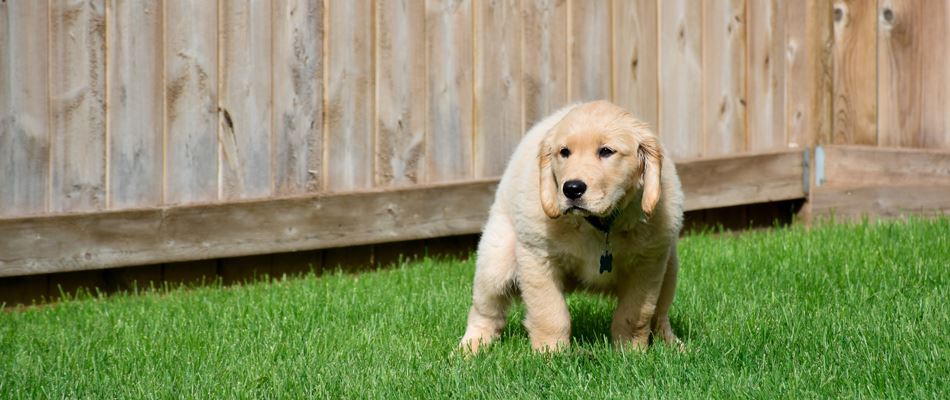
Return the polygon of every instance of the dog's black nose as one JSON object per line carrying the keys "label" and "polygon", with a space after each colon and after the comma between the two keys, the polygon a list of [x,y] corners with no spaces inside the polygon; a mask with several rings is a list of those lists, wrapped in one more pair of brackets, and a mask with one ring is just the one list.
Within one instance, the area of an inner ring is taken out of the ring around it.
{"label": "dog's black nose", "polygon": [[587,188],[586,184],[582,181],[578,180],[571,180],[564,183],[563,188],[563,194],[570,199],[576,199],[581,197],[585,192]]}

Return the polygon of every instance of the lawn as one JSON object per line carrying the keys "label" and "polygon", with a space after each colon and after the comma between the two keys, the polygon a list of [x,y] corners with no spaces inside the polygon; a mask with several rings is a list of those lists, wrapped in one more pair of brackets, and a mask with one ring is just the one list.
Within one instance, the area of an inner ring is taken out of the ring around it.
{"label": "lawn", "polygon": [[454,352],[469,306],[473,262],[426,259],[363,275],[336,274],[259,283],[241,287],[159,290],[131,295],[81,299],[20,311],[0,313],[0,398],[327,398],[618,398],[849,397],[950,398],[950,217],[939,220],[784,228],[733,235],[694,235],[682,240],[680,281],[671,316],[674,329],[686,343],[683,353],[657,345],[645,353],[616,353],[607,342],[612,300],[582,293],[568,298],[574,322],[573,347],[560,355],[533,354],[522,326],[523,306],[516,307],[502,339],[487,352],[469,360]]}

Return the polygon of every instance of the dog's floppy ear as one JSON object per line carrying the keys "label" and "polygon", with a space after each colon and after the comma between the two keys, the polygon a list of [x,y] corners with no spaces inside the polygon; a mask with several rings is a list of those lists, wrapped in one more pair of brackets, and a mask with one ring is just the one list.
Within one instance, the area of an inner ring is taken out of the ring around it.
{"label": "dog's floppy ear", "polygon": [[642,174],[641,178],[642,188],[642,199],[641,206],[643,211],[647,216],[652,215],[660,196],[660,182],[662,159],[663,157],[658,140],[651,134],[640,134],[638,152]]}
{"label": "dog's floppy ear", "polygon": [[560,211],[557,200],[558,189],[552,166],[552,148],[550,145],[549,140],[545,139],[541,143],[539,147],[538,159],[539,165],[539,184],[540,200],[543,211],[548,217],[553,219],[559,217]]}

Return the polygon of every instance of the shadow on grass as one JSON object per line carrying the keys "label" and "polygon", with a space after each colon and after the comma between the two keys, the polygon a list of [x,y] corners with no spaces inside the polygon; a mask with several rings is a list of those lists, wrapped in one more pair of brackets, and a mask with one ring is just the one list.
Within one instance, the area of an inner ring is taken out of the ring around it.
{"label": "shadow on grass", "polygon": [[[582,294],[580,295],[572,295],[569,301],[569,308],[571,315],[572,344],[589,347],[611,342],[611,326],[613,311],[616,305],[612,299],[595,295]],[[523,303],[516,302],[509,313],[508,322],[499,340],[503,341],[516,340],[523,340],[528,341],[528,333],[523,324],[525,312]],[[674,315],[671,319],[671,325],[674,332],[681,341],[688,345],[695,336],[695,331],[699,328],[693,323],[689,323],[681,317]]]}

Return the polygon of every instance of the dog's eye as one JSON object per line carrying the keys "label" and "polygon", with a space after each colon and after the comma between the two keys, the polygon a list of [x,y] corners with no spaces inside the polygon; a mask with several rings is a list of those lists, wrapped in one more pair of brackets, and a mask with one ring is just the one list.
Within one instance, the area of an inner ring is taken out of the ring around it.
{"label": "dog's eye", "polygon": [[565,147],[560,149],[559,153],[561,157],[566,158],[570,156],[571,155],[571,151],[567,148]]}
{"label": "dog's eye", "polygon": [[615,153],[615,151],[614,150],[607,147],[602,147],[598,149],[598,156],[602,158],[606,158],[609,157]]}

